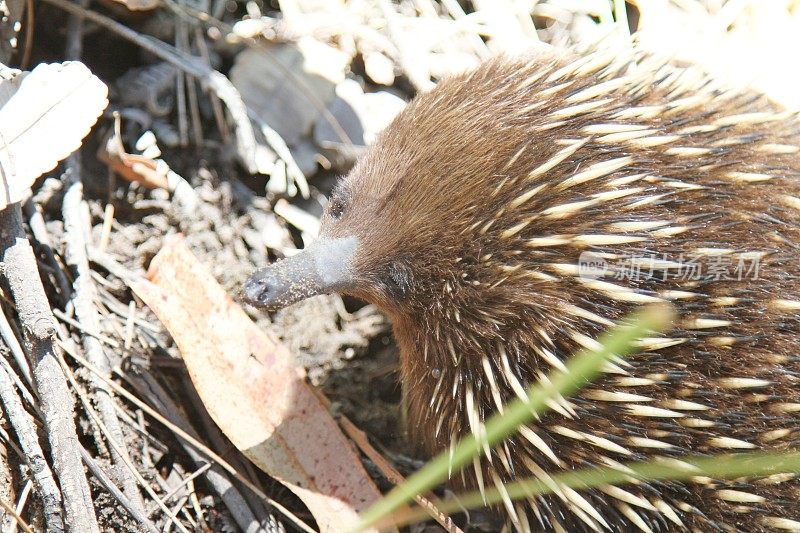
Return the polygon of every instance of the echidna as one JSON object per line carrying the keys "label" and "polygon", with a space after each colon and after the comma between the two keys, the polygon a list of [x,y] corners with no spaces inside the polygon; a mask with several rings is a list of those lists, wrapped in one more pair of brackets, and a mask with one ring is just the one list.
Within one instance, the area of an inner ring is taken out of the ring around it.
{"label": "echidna", "polygon": [[[318,293],[337,291],[377,304],[391,318],[398,346],[411,435],[431,453],[441,451],[553,369],[563,369],[566,357],[593,343],[600,332],[640,304],[668,300],[678,308],[680,321],[667,335],[640,340],[641,353],[626,361],[608,365],[602,377],[576,396],[552,403],[550,414],[524,428],[460,476],[471,487],[574,469],[681,455],[733,453],[756,449],[797,450],[800,440],[800,117],[783,111],[760,93],[726,88],[696,68],[681,68],[639,52],[622,59],[617,51],[575,56],[552,52],[492,59],[473,71],[444,80],[408,105],[335,189],[323,217],[320,238],[300,254],[257,271],[244,287],[247,298],[256,305],[275,309]],[[568,490],[520,503],[505,502],[506,515],[519,531],[800,531],[800,479],[789,473],[730,481],[697,478],[689,482],[647,482],[581,491]]]}

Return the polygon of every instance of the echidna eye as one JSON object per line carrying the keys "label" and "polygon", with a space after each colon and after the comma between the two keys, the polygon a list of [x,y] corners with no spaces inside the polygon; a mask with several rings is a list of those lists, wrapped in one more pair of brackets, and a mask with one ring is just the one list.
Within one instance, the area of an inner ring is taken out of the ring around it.
{"label": "echidna eye", "polygon": [[334,196],[329,201],[329,208],[328,206],[330,216],[335,220],[338,220],[344,213],[346,207],[344,201],[340,197]]}
{"label": "echidna eye", "polygon": [[340,219],[348,208],[350,203],[350,190],[345,182],[339,182],[330,195],[327,208],[327,212],[334,221]]}

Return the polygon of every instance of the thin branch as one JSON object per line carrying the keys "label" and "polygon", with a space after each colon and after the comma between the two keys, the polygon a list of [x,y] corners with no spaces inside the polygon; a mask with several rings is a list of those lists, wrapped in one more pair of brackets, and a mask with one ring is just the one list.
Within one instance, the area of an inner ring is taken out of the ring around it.
{"label": "thin branch", "polygon": [[137,521],[148,531],[152,533],[159,533],[159,531],[151,521],[136,508],[120,489],[119,489],[85,449],[81,447],[81,454],[85,464],[96,478],[126,510]]}
{"label": "thin branch", "polygon": [[0,499],[0,505],[6,513],[7,512],[26,533],[34,533],[30,527],[17,513],[15,509],[6,502]]}
{"label": "thin branch", "polygon": [[22,373],[24,378],[29,385],[33,385],[30,368],[25,356],[24,352],[4,312],[0,309],[0,336],[11,352],[14,359]]}
{"label": "thin branch", "polygon": [[[77,154],[69,157],[65,174],[66,190],[63,200],[62,211],[65,229],[65,255],[67,264],[71,267],[74,273],[72,300],[77,318],[80,324],[89,330],[99,332],[100,328],[100,316],[93,302],[97,299],[97,291],[91,275],[87,254],[86,231],[83,226],[82,210],[87,208],[83,198],[83,186],[79,179],[81,165]],[[124,466],[130,459],[124,440],[120,424],[113,406],[114,401],[109,390],[100,379],[94,378],[91,381],[95,400],[105,426],[110,432],[109,438],[122,445],[111,448],[110,453],[117,477],[127,497],[140,513],[144,514],[144,506],[133,475]],[[89,335],[82,335],[83,347],[88,359],[101,370],[107,371],[111,368],[108,358],[99,340]]]}
{"label": "thin branch", "polygon": [[[252,493],[239,490],[231,481],[220,465],[212,463],[212,467],[206,472],[206,479],[209,483],[218,493],[235,520],[245,533],[255,533],[263,531],[247,496]],[[143,395],[148,394],[153,404],[158,406],[158,410],[176,426],[182,428],[194,438],[199,440],[199,436],[183,414],[183,408],[176,403],[168,392],[148,373],[144,373],[135,378],[125,375],[126,380]],[[179,439],[185,451],[197,465],[203,465],[209,462],[207,456],[199,451],[190,444]]]}
{"label": "thin branch", "polygon": [[162,501],[167,502],[171,498],[190,484],[192,480],[204,474],[207,470],[213,466],[213,463],[209,463],[204,464],[194,472],[188,476],[182,479],[182,481],[174,487],[167,493],[163,496]]}
{"label": "thin branch", "polygon": [[33,419],[23,406],[10,377],[4,365],[0,365],[0,399],[3,405],[4,413],[15,432],[22,451],[22,457],[30,467],[31,473],[39,489],[44,508],[45,520],[47,524],[48,531],[64,531],[64,525],[61,504],[61,494],[39,443],[35,424]]}
{"label": "thin branch", "polygon": [[61,489],[64,505],[66,526],[69,531],[90,533],[99,532],[90,491],[80,456],[78,441],[74,420],[73,400],[56,356],[54,343],[55,321],[39,275],[35,256],[24,232],[21,206],[17,203],[7,206],[0,214],[0,250],[5,276],[16,304],[46,427],[55,470]]}
{"label": "thin branch", "polygon": [[59,295],[61,298],[61,303],[65,303],[71,293],[70,284],[61,266],[56,259],[51,240],[40,207],[34,202],[32,198],[28,198],[23,205],[23,209],[28,219],[29,226],[32,234],[39,246],[44,251],[47,261],[53,270],[53,274],[59,290]]}

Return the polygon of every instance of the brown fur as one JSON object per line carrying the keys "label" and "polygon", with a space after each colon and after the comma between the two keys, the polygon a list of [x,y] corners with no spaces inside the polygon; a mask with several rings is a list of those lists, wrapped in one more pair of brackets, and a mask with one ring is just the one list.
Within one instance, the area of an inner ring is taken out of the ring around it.
{"label": "brown fur", "polygon": [[[482,460],[479,474],[485,485],[548,472],[687,454],[716,454],[757,449],[797,450],[800,440],[800,362],[798,344],[800,301],[800,199],[800,131],[798,117],[783,114],[762,95],[722,88],[695,70],[681,70],[647,57],[636,57],[637,64],[596,54],[580,60],[554,55],[492,60],[475,71],[448,79],[409,104],[339,186],[330,202],[338,217],[324,216],[322,237],[356,236],[360,244],[352,269],[358,285],[348,292],[379,305],[392,318],[399,347],[411,434],[431,454],[445,449],[455,439],[470,432],[470,399],[481,421],[514,396],[514,380],[527,387],[643,301],[660,298],[674,301],[682,318],[678,327],[667,334],[672,346],[654,345],[608,372],[595,383],[528,427],[556,456],[556,461],[519,434]],[[604,528],[587,508],[594,510],[612,530],[682,530],[673,519],[694,531],[772,531],[779,518],[800,522],[800,481],[792,475],[781,478],[687,483],[659,482],[623,486],[629,501],[598,490],[582,491],[579,497],[550,495],[506,511],[520,529],[573,532]],[[614,286],[583,282],[570,268],[585,250],[617,255],[608,261],[618,265],[623,257],[663,257],[685,263],[701,248],[727,249],[702,262],[738,264],[744,252],[761,252],[759,279],[660,279],[664,271],[634,279],[601,278]],[[575,152],[534,177],[530,174],[574,142]],[[754,502],[733,502],[723,488],[752,494]],[[466,486],[477,486],[475,470],[459,476]],[[641,238],[631,242],[610,242],[600,235]],[[637,395],[608,401],[609,391]],[[650,228],[617,224],[662,221]],[[610,172],[592,165],[612,160]],[[513,202],[537,187],[541,188],[515,206]],[[726,377],[766,380],[729,382]],[[571,208],[550,208],[586,201]]]}

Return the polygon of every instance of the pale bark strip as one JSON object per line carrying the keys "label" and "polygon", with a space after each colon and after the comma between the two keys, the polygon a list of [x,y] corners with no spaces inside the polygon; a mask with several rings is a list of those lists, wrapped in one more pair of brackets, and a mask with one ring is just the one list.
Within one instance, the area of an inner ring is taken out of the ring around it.
{"label": "pale bark strip", "polygon": [[[63,201],[62,212],[65,228],[65,258],[74,275],[72,299],[77,319],[83,328],[94,333],[101,333],[100,317],[96,307],[97,291],[92,278],[87,255],[87,240],[81,211],[87,209],[82,194],[83,186],[78,177],[81,166],[77,155],[73,155],[67,161],[67,169],[65,182],[66,190]],[[135,478],[125,465],[132,462],[125,444],[125,439],[113,404],[114,400],[108,387],[92,373],[90,380],[98,410],[112,440],[119,444],[119,449],[110,446],[109,450],[114,468],[112,476],[121,486],[130,503],[140,514],[144,514],[144,505]],[[82,342],[87,359],[95,366],[104,372],[110,373],[111,365],[100,341],[91,335],[82,335]]]}
{"label": "pale bark strip", "polygon": [[81,459],[74,420],[73,401],[54,351],[55,321],[40,278],[35,257],[24,232],[20,204],[11,204],[0,213],[0,258],[5,276],[15,301],[34,378],[49,439],[54,467],[61,489],[65,513],[65,523],[68,531],[79,533],[99,533],[90,490]]}

